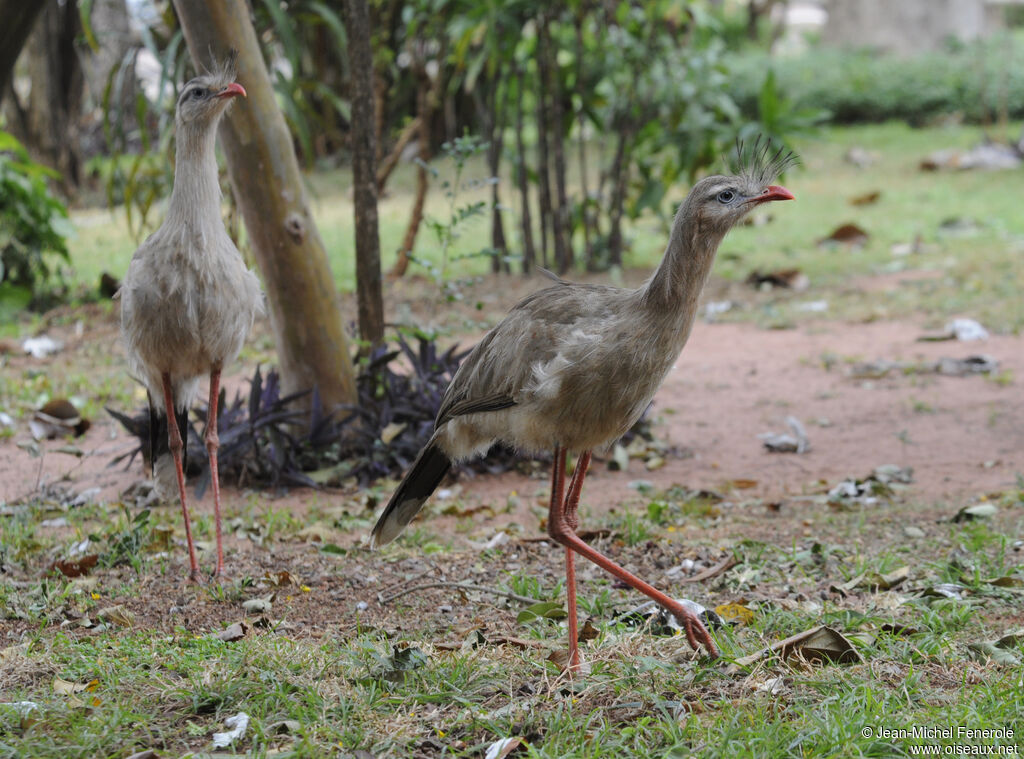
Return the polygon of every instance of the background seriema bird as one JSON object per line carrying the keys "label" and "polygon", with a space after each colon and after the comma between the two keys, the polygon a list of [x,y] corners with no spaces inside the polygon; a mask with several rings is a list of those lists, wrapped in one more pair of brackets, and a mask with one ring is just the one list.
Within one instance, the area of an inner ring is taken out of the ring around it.
{"label": "background seriema bird", "polygon": [[[393,495],[372,531],[371,546],[386,544],[398,536],[442,480],[453,463],[485,452],[498,440],[527,451],[554,450],[548,533],[566,548],[570,668],[579,667],[574,552],[583,555],[668,609],[682,624],[694,649],[701,643],[713,657],[718,653],[702,622],[688,609],[629,573],[576,536],[578,499],[592,450],[606,446],[626,432],[642,414],[687,341],[696,315],[699,296],[722,238],[752,209],[763,202],[794,199],[787,189],[770,184],[796,157],[780,150],[772,155],[760,139],[751,151],[738,150],[741,167],[735,176],[708,176],[697,183],[679,208],[662,262],[647,284],[635,290],[560,282],[524,298],[479,343],[461,365],[443,397],[433,435]],[[580,453],[567,493],[563,499],[566,451]]]}
{"label": "background seriema bird", "polygon": [[221,368],[237,356],[258,312],[262,311],[262,296],[256,276],[247,269],[240,254],[224,228],[221,213],[221,196],[215,152],[216,127],[234,97],[247,94],[236,81],[233,54],[225,63],[185,84],[176,104],[176,155],[174,184],[164,223],[135,251],[120,291],[122,333],[131,372],[148,388],[154,476],[166,494],[177,484],[185,525],[192,579],[197,581],[199,573],[186,502],[183,468],[185,453],[187,410],[197,395],[200,375],[210,374],[209,409],[205,441],[209,453],[215,515],[217,547],[216,577],[224,573],[217,457],[217,401]]}

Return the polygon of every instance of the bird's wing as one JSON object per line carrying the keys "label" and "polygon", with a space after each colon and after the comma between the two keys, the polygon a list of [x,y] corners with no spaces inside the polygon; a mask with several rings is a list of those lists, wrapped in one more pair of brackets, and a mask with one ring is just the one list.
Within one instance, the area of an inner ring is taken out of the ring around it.
{"label": "bird's wing", "polygon": [[455,417],[467,414],[501,410],[516,405],[516,401],[510,396],[505,394],[497,394],[481,398],[465,398],[454,399],[446,406],[442,407],[435,422],[435,428]]}
{"label": "bird's wing", "polygon": [[581,313],[587,313],[588,295],[597,288],[560,281],[554,285],[531,294],[517,304],[474,348],[461,364],[445,393],[434,426],[439,427],[456,416],[505,409],[520,403],[520,393],[534,378],[535,366],[547,364],[558,354],[562,339]]}

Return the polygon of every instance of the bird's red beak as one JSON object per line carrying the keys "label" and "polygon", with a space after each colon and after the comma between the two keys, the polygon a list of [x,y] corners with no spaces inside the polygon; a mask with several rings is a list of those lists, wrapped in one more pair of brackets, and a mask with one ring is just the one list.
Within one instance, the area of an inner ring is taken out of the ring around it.
{"label": "bird's red beak", "polygon": [[242,85],[236,82],[232,82],[220,92],[217,95],[218,98],[229,98],[237,96],[246,97],[247,93]]}
{"label": "bird's red beak", "polygon": [[757,204],[770,201],[791,200],[795,200],[795,196],[788,190],[781,186],[769,185],[761,195],[751,198],[749,202]]}

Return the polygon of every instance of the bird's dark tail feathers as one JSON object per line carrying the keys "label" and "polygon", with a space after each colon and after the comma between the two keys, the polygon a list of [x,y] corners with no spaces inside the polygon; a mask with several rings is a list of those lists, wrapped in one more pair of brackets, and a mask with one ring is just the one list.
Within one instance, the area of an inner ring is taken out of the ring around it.
{"label": "bird's dark tail feathers", "polygon": [[386,544],[395,539],[415,516],[451,468],[452,462],[436,442],[432,439],[420,453],[391,498],[372,531],[370,539],[370,547],[375,548]]}
{"label": "bird's dark tail feathers", "polygon": [[[176,472],[169,446],[169,428],[166,414],[160,412],[150,396],[149,401],[150,427],[149,432],[151,476],[158,482],[164,496],[169,497],[173,494],[177,494]],[[182,460],[182,471],[187,473],[187,453],[188,429],[187,408],[175,412],[179,432],[183,441]]]}

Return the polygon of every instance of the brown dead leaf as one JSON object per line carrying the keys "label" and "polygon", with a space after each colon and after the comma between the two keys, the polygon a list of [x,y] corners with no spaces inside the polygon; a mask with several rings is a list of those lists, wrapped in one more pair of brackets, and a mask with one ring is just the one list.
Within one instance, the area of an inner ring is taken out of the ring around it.
{"label": "brown dead leaf", "polygon": [[211,636],[227,642],[234,642],[244,638],[249,628],[248,624],[243,621],[234,623],[228,627]]}
{"label": "brown dead leaf", "polygon": [[277,572],[266,571],[263,579],[271,585],[277,587],[298,584],[287,570],[282,570]]}
{"label": "brown dead leaf", "polygon": [[825,246],[835,244],[842,244],[851,247],[860,247],[864,245],[869,238],[869,234],[864,230],[855,224],[851,223],[847,223],[839,226],[830,233],[827,237],[823,238],[818,241],[818,246]]}
{"label": "brown dead leaf", "polygon": [[54,693],[61,695],[70,695],[86,691],[94,691],[99,685],[98,678],[85,683],[74,683],[55,676],[52,685]]}
{"label": "brown dead leaf", "polygon": [[731,488],[743,490],[744,489],[751,489],[759,485],[758,480],[743,478],[738,478],[730,481],[726,484]]}
{"label": "brown dead leaf", "polygon": [[593,625],[592,621],[589,617],[585,622],[583,627],[579,632],[578,639],[582,641],[587,641],[592,640],[598,637],[600,633],[599,629]]}
{"label": "brown dead leaf", "polygon": [[835,663],[862,663],[863,659],[847,637],[827,626],[820,625],[777,642],[754,654],[736,660],[734,667],[739,668],[750,666],[771,653],[778,653],[783,660],[795,656],[811,662],[829,661]]}
{"label": "brown dead leaf", "polygon": [[98,554],[88,554],[76,560],[66,559],[57,560],[50,566],[50,570],[56,569],[67,578],[75,578],[87,574],[95,567],[98,562]]}
{"label": "brown dead leaf", "polygon": [[512,753],[522,747],[523,741],[522,737],[511,737],[497,740],[489,745],[485,753],[484,759],[505,759]]}
{"label": "brown dead leaf", "polygon": [[750,286],[760,289],[765,287],[791,289],[798,292],[806,290],[810,284],[809,278],[799,268],[788,268],[765,272],[755,270],[749,274],[745,282]]}
{"label": "brown dead leaf", "polygon": [[856,206],[862,206],[874,204],[878,201],[881,195],[880,191],[876,190],[860,195],[851,197],[849,200],[849,204]]}
{"label": "brown dead leaf", "polygon": [[134,625],[135,615],[122,604],[104,608],[97,612],[97,617],[108,622],[124,627],[131,627]]}

